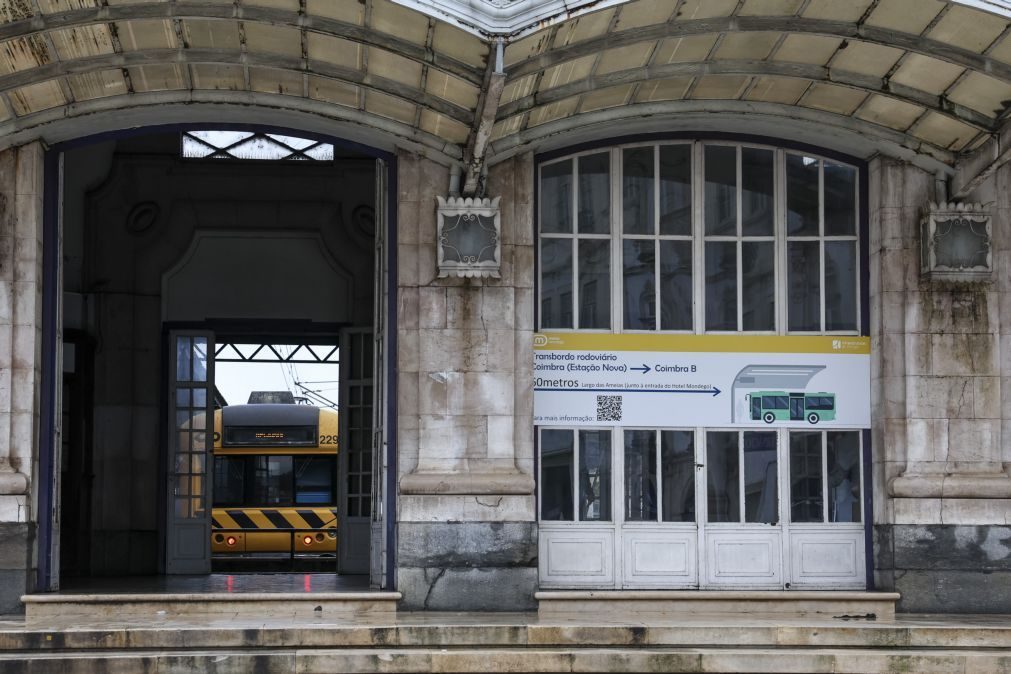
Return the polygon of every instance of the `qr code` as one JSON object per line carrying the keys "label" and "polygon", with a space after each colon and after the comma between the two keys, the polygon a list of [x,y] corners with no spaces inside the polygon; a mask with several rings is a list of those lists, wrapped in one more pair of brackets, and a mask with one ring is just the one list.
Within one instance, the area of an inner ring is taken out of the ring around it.
{"label": "qr code", "polygon": [[597,395],[597,421],[622,421],[622,396]]}

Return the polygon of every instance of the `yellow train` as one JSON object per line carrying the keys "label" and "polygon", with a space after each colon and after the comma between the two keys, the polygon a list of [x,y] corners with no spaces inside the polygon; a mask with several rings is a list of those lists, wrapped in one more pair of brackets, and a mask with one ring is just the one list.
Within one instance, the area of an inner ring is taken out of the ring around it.
{"label": "yellow train", "polygon": [[214,412],[213,477],[213,498],[211,550],[216,557],[257,556],[334,556],[337,550],[337,496],[338,414],[330,409],[290,404],[250,404],[228,406]]}

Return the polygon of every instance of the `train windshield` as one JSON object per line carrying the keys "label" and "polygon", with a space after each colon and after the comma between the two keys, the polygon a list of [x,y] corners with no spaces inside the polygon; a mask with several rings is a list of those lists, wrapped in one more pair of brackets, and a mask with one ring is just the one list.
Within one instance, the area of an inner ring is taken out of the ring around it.
{"label": "train windshield", "polygon": [[215,456],[214,491],[215,506],[272,506],[323,505],[335,502],[334,486],[335,482],[336,456],[246,455],[242,456]]}

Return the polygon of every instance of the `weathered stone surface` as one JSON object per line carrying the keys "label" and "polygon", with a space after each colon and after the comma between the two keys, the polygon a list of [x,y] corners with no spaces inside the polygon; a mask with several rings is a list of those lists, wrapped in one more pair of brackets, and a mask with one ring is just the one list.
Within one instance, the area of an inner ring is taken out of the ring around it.
{"label": "weathered stone surface", "polygon": [[29,572],[23,567],[22,569],[10,569],[0,570],[0,615],[7,614],[20,614],[24,612],[24,607],[19,598],[29,590]]}
{"label": "weathered stone surface", "polygon": [[993,571],[1011,571],[1011,526],[960,526],[938,525],[906,526],[898,525],[891,528],[894,544],[894,559],[897,569],[924,570]]}
{"label": "weathered stone surface", "polygon": [[537,563],[537,527],[535,522],[471,522],[459,523],[401,522],[398,526],[398,561],[402,566],[417,567],[535,567]]}
{"label": "weathered stone surface", "polygon": [[408,610],[479,611],[522,611],[535,609],[536,605],[534,594],[537,588],[537,569],[533,567],[437,568],[417,568],[401,566],[398,570],[398,589],[404,596],[402,607]]}
{"label": "weathered stone surface", "polygon": [[981,614],[989,613],[1004,614],[1011,613],[1011,573],[1003,571],[985,573],[978,570],[960,571],[948,570],[912,570],[895,573],[895,590],[903,596],[897,607],[899,611],[917,613],[958,613]]}

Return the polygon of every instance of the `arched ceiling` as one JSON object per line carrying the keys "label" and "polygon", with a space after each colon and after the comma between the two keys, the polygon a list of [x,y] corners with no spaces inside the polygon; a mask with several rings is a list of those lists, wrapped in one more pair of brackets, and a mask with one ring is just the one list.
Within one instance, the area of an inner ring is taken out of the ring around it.
{"label": "arched ceiling", "polygon": [[948,165],[992,136],[1002,125],[1011,93],[1011,3],[1003,0],[544,0],[55,0],[0,0],[0,146],[39,136],[57,140],[84,129],[94,113],[125,110],[124,121],[138,109],[189,106],[202,121],[215,104],[286,110],[380,132],[458,161],[483,111],[489,56],[496,40],[504,40],[505,85],[491,137],[491,159],[595,134],[617,135],[631,130],[712,129],[791,136],[794,132],[861,155],[880,149]]}
{"label": "arched ceiling", "polygon": [[567,129],[664,113],[699,113],[708,110],[767,118],[805,119],[825,130],[844,129],[949,163],[959,154],[979,146],[1000,126],[1011,96],[1011,16],[998,15],[995,1],[976,0],[973,5],[991,5],[990,11],[939,0],[639,0],[579,16],[540,30],[509,44],[504,53],[508,78],[493,135],[494,151],[536,142]]}

